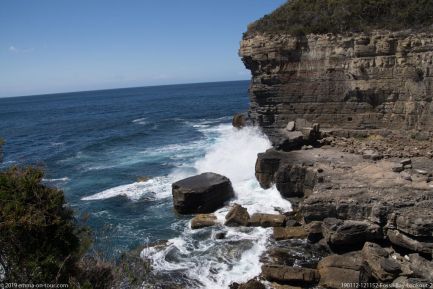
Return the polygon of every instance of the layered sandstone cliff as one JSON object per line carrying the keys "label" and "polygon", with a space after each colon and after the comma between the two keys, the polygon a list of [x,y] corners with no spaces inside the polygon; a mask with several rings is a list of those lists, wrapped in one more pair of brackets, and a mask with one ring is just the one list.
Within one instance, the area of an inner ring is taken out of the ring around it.
{"label": "layered sandstone cliff", "polygon": [[302,118],[314,123],[319,123],[322,128],[355,130],[361,129],[417,130],[433,132],[433,106],[432,101],[433,91],[433,31],[416,33],[409,31],[397,32],[375,31],[370,33],[339,35],[330,34],[322,35],[293,36],[285,34],[259,33],[247,34],[241,42],[240,54],[245,65],[252,73],[249,116],[255,124],[259,125],[271,136],[287,125],[289,121]]}

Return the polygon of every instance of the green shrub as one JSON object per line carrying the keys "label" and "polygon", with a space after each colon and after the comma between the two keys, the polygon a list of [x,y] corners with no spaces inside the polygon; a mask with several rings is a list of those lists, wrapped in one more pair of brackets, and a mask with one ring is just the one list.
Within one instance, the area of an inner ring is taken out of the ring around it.
{"label": "green shrub", "polygon": [[68,283],[75,278],[79,278],[81,271],[77,264],[81,257],[90,245],[88,230],[84,227],[78,225],[71,209],[66,206],[63,191],[45,186],[42,182],[43,172],[39,169],[31,167],[26,168],[12,167],[0,173],[0,263],[4,271],[3,282],[34,283]]}
{"label": "green shrub", "polygon": [[401,30],[409,28],[422,28],[433,24],[433,0],[291,0],[270,14],[265,16],[261,19],[249,25],[246,35],[257,32],[285,32],[290,34],[329,33],[362,32],[366,32],[376,29]]}

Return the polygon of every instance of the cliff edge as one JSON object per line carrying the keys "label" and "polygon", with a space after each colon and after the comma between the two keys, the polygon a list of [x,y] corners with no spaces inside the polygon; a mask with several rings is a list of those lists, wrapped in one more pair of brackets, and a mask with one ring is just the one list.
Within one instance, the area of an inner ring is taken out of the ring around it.
{"label": "cliff edge", "polygon": [[[331,25],[327,29],[339,33],[315,34],[304,34],[288,28],[284,31],[284,25],[275,26],[281,19],[272,21],[272,17],[281,18],[281,9],[292,9],[299,1],[291,1],[278,10],[251,25],[241,42],[240,55],[246,67],[252,74],[250,93],[251,101],[249,115],[254,124],[261,126],[271,138],[292,121],[298,118],[302,118],[313,123],[319,123],[322,128],[353,130],[367,129],[408,130],[422,131],[428,135],[433,131],[433,107],[432,103],[433,73],[433,28],[427,27],[395,31],[369,29],[376,28],[372,19],[369,26],[355,25],[353,29],[347,26],[338,29]],[[319,29],[304,23],[297,31],[327,31],[325,26]],[[315,11],[303,11],[308,16]],[[304,1],[308,2],[333,2],[331,1]],[[402,28],[394,25],[390,27]]]}

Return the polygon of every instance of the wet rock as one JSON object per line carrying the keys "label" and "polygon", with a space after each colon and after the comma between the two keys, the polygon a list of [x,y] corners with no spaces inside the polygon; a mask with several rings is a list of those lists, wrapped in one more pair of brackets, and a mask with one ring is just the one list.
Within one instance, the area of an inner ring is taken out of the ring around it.
{"label": "wet rock", "polygon": [[308,234],[308,232],[302,227],[298,226],[296,227],[274,227],[273,232],[273,236],[275,240],[280,241],[278,240],[298,239],[303,239],[307,238]]}
{"label": "wet rock", "polygon": [[247,226],[249,222],[250,217],[248,212],[247,209],[237,204],[233,204],[235,205],[233,206],[225,217],[226,220],[225,225],[228,226]]}
{"label": "wet rock", "polygon": [[216,223],[217,218],[216,217],[214,214],[198,214],[200,215],[196,215],[191,221],[191,228],[194,229],[198,229],[206,227],[214,226]]}
{"label": "wet rock", "polygon": [[242,128],[246,126],[246,118],[245,114],[240,113],[233,115],[232,123],[233,127],[238,128]]}
{"label": "wet rock", "polygon": [[401,271],[401,266],[396,261],[389,257],[389,253],[385,249],[374,243],[366,242],[362,250],[362,257],[367,263],[371,269],[372,275],[379,281],[386,282],[390,282],[394,280],[398,276]]}
{"label": "wet rock", "polygon": [[318,265],[317,269],[319,270],[321,278],[319,285],[328,288],[343,288],[343,283],[352,283],[356,284],[368,282],[371,275],[367,264],[362,259],[360,252],[353,252],[342,255],[331,255],[321,260]]}
{"label": "wet rock", "polygon": [[342,249],[342,246],[355,247],[362,244],[367,241],[376,240],[382,238],[381,230],[380,226],[366,221],[345,220],[341,220],[334,218],[325,218],[322,224],[322,232],[325,239],[327,243],[331,246],[338,246]]}
{"label": "wet rock", "polygon": [[217,232],[215,235],[215,239],[219,240],[224,239],[225,239],[225,238],[227,234],[227,232]]}
{"label": "wet rock", "polygon": [[172,184],[173,204],[176,211],[181,214],[206,213],[211,213],[220,208],[229,200],[234,196],[234,192],[231,183],[229,179],[221,175],[213,173],[203,173],[203,174],[187,178]]}
{"label": "wet rock", "polygon": [[266,287],[260,282],[254,279],[252,279],[248,281],[248,282],[240,284],[235,282],[229,285],[229,288],[232,289],[266,289]]}
{"label": "wet rock", "polygon": [[314,269],[295,267],[284,266],[278,265],[262,265],[262,275],[265,279],[269,281],[273,281],[284,284],[288,284],[304,286],[308,285],[315,284],[319,281],[320,277],[319,272]]}
{"label": "wet rock", "polygon": [[270,214],[258,213],[254,213],[251,217],[249,221],[249,225],[251,226],[270,227],[280,227],[284,226],[286,218],[286,216],[279,214]]}

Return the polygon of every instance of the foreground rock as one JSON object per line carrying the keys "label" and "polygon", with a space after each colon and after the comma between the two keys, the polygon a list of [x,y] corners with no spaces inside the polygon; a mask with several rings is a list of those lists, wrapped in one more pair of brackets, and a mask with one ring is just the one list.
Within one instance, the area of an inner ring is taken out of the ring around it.
{"label": "foreground rock", "polygon": [[214,226],[217,222],[216,221],[217,219],[215,215],[213,214],[200,214],[196,216],[191,220],[191,228],[194,229],[198,229],[206,227]]}
{"label": "foreground rock", "polygon": [[234,192],[231,183],[229,179],[221,175],[213,173],[203,173],[203,174],[187,178],[172,184],[173,204],[176,211],[181,214],[206,213],[211,213],[220,208],[229,200],[234,196]]}
{"label": "foreground rock", "polygon": [[226,220],[225,225],[228,226],[247,226],[249,222],[250,217],[248,212],[247,209],[237,204],[233,204],[235,205],[233,206],[225,217]]}

